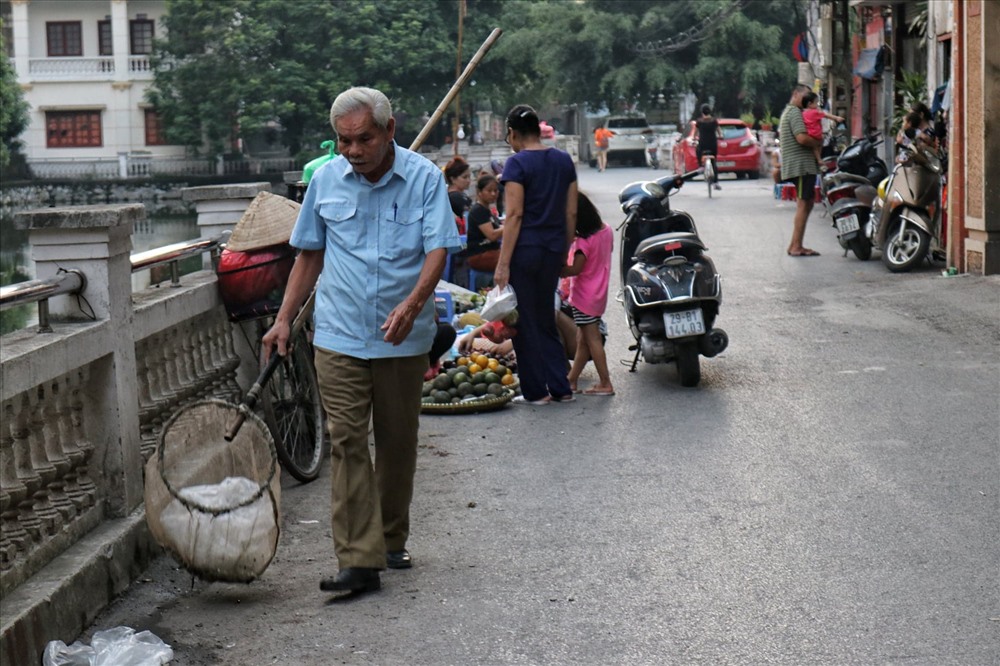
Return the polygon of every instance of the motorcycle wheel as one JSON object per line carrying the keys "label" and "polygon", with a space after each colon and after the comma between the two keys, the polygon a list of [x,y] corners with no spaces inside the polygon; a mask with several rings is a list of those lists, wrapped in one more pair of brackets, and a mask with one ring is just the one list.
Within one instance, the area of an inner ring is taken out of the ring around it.
{"label": "motorcycle wheel", "polygon": [[859,233],[855,237],[848,241],[848,246],[858,259],[865,262],[871,258],[872,250],[872,246],[868,238]]}
{"label": "motorcycle wheel", "polygon": [[929,248],[930,238],[926,233],[911,224],[907,224],[900,237],[900,226],[904,224],[903,220],[896,219],[891,226],[882,251],[882,260],[885,266],[892,272],[906,272],[911,270],[920,263],[927,254]]}
{"label": "motorcycle wheel", "polygon": [[700,362],[699,353],[696,344],[692,342],[678,344],[676,359],[675,359],[681,386],[688,387],[696,387],[700,381]]}

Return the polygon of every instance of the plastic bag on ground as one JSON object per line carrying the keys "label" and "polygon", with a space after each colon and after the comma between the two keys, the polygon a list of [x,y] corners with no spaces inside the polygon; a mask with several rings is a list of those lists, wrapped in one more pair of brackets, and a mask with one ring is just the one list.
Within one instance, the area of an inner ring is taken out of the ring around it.
{"label": "plastic bag on ground", "polygon": [[92,639],[92,645],[88,646],[78,641],[68,646],[62,641],[52,641],[47,644],[43,657],[43,666],[161,666],[173,659],[173,652],[170,646],[149,631],[135,632],[130,627],[120,626],[108,630],[96,632]]}
{"label": "plastic bag on ground", "polygon": [[501,290],[498,286],[494,286],[487,294],[486,301],[481,313],[482,318],[488,321],[498,321],[503,319],[516,310],[517,304],[516,296],[512,287],[508,284]]}

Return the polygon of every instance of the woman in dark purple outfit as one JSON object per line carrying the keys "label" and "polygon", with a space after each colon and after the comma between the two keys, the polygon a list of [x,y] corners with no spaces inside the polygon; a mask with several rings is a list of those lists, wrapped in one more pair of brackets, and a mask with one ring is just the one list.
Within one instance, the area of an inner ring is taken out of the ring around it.
{"label": "woman in dark purple outfit", "polygon": [[541,144],[539,119],[534,109],[526,105],[516,105],[507,115],[507,141],[515,152],[504,164],[502,180],[505,187],[505,218],[500,255],[494,277],[497,286],[512,285],[518,300],[518,334],[513,338],[522,395],[514,402],[539,405],[551,402],[571,402],[574,398],[568,381],[564,349],[556,329],[554,298],[568,247],[575,234],[578,195],[575,168],[568,153]]}

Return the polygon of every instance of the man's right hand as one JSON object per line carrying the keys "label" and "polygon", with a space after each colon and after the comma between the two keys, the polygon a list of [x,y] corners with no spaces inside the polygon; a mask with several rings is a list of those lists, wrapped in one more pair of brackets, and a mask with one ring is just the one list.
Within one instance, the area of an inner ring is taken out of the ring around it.
{"label": "man's right hand", "polygon": [[282,356],[286,356],[288,351],[288,343],[290,336],[290,327],[287,322],[280,320],[276,320],[270,330],[266,333],[262,339],[264,362],[268,361],[274,347],[277,346],[278,353]]}

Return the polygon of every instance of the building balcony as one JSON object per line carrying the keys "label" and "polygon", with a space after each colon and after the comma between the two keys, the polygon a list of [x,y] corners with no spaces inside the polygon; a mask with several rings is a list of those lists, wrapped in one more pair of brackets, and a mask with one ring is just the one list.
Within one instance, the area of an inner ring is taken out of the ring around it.
{"label": "building balcony", "polygon": [[[32,81],[102,81],[115,79],[116,69],[115,58],[111,56],[93,58],[81,57],[55,58],[34,58],[29,60],[29,76]],[[128,80],[136,80],[149,81],[153,79],[153,70],[148,55],[128,56]]]}

